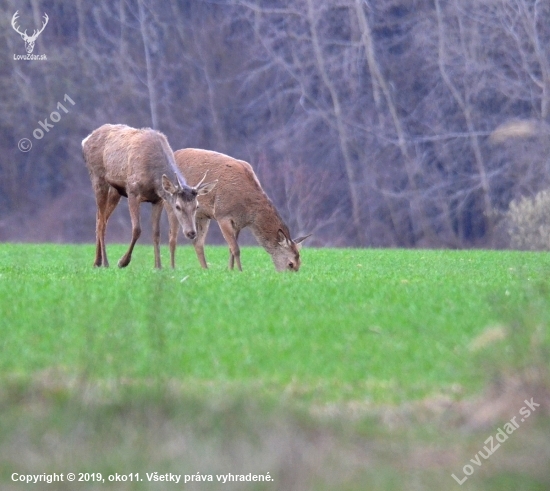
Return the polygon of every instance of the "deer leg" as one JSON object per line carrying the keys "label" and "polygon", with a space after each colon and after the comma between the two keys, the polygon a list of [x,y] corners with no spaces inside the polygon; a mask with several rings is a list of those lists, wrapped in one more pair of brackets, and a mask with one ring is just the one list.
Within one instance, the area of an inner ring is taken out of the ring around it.
{"label": "deer leg", "polygon": [[106,222],[107,222],[120,201],[121,196],[117,190],[113,187],[109,187],[109,189],[106,209],[105,212],[105,218]]}
{"label": "deer leg", "polygon": [[[102,235],[102,231],[105,227],[105,224],[103,223],[102,214],[100,214],[99,207],[96,213],[96,251],[94,263],[94,267],[101,267],[103,264],[102,245],[102,241],[99,237]],[[108,268],[108,263],[104,265]]]}
{"label": "deer leg", "polygon": [[238,269],[242,271],[240,259],[240,249],[237,242],[238,233],[235,229],[233,223],[229,218],[225,220],[219,221],[219,225],[225,240],[228,243],[230,251],[229,265],[229,269],[234,269],[234,262],[236,261]]}
{"label": "deer leg", "polygon": [[161,200],[152,204],[152,220],[153,238],[155,261],[155,268],[161,269],[160,244],[160,220],[163,207],[163,201]]}
{"label": "deer leg", "polygon": [[104,243],[105,236],[106,220],[105,215],[108,198],[109,186],[105,183],[97,183],[94,187],[97,208],[96,217],[96,254],[94,263],[94,267],[109,266],[106,255],[105,248],[105,241]]}
{"label": "deer leg", "polygon": [[179,224],[176,216],[171,206],[166,202],[164,202],[164,207],[167,213],[169,224],[169,242],[170,254],[171,268],[175,270],[175,253],[177,244],[177,240],[179,229]]}
{"label": "deer leg", "polygon": [[[237,266],[240,271],[242,271],[242,268],[240,260],[240,250],[237,245],[238,254],[234,256]],[[241,230],[235,230],[235,244],[236,242],[237,244],[240,231]]]}
{"label": "deer leg", "polygon": [[128,204],[131,218],[132,226],[132,237],[130,245],[128,250],[122,257],[117,264],[121,268],[126,267],[130,263],[133,250],[134,246],[138,239],[141,234],[140,217],[139,209],[140,205],[140,201],[136,195],[128,193]]}
{"label": "deer leg", "polygon": [[106,229],[108,221],[114,210],[117,206],[121,198],[121,196],[115,188],[109,187],[106,205],[104,212],[104,225],[102,233],[101,246],[101,254],[103,265],[108,268],[109,264],[107,258],[106,248],[105,243],[105,239]]}
{"label": "deer leg", "polygon": [[194,248],[197,256],[202,268],[206,269],[208,268],[204,252],[204,246],[206,237],[209,227],[210,219],[206,217],[201,217],[196,219],[197,236],[193,241]]}

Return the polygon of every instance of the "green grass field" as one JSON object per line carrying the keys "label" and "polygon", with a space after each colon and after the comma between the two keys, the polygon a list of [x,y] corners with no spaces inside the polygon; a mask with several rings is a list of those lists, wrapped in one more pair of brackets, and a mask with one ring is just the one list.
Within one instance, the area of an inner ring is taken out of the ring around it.
{"label": "green grass field", "polygon": [[[275,483],[233,489],[438,489],[458,487],[448,472],[458,472],[481,445],[471,434],[460,445],[473,451],[441,465],[416,468],[408,450],[413,432],[415,445],[440,445],[441,426],[411,422],[423,419],[415,412],[409,425],[394,433],[377,423],[379,415],[443,398],[451,404],[475,399],[498,378],[547,366],[550,311],[550,254],[495,251],[304,249],[302,270],[296,274],[276,274],[267,253],[258,248],[242,248],[243,273],[227,270],[227,248],[207,247],[210,270],[201,270],[191,247],[179,247],[176,269],[153,270],[153,246],[137,246],[129,268],[93,269],[94,246],[1,244],[0,249],[0,393],[1,397],[0,438],[0,477],[9,489],[22,489],[8,477],[22,466],[11,458],[19,452],[42,455],[39,464],[25,463],[25,472],[73,464],[94,466],[82,472],[145,472],[146,463],[157,462],[152,470],[180,468],[180,473],[245,467],[251,462],[276,476]],[[469,489],[548,489],[547,474],[500,473],[496,458],[468,481]],[[300,466],[301,473],[275,452],[281,445],[309,447],[317,462],[330,461],[336,468],[327,478],[325,464]],[[163,433],[172,434],[163,422],[193,442],[194,452],[162,451]],[[236,461],[224,459],[224,445],[232,442],[239,448],[257,448]],[[399,472],[384,456],[394,442],[401,442]],[[113,489],[164,489],[162,483],[125,483]],[[52,434],[60,446],[56,459],[49,458],[43,439]],[[348,452],[353,456],[349,476],[342,474],[339,458]],[[107,251],[114,266],[126,247],[112,244]],[[79,440],[77,426],[86,420],[90,439]],[[89,483],[62,489],[104,489]],[[190,482],[185,489],[219,489]],[[318,436],[319,440],[335,438],[337,445],[310,442]],[[418,477],[418,487],[405,485],[412,474]],[[294,472],[303,483],[296,486],[286,472]],[[378,442],[373,456],[365,442]],[[167,250],[163,249],[164,265],[168,264]],[[262,440],[276,447],[263,448]],[[491,426],[480,434],[491,435]]]}

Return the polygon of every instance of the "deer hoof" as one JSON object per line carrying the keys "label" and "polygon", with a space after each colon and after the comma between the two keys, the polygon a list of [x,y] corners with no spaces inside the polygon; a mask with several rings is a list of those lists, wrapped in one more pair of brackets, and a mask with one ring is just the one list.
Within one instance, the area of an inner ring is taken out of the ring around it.
{"label": "deer hoof", "polygon": [[130,258],[124,256],[119,260],[118,265],[118,267],[121,268],[127,267],[130,262]]}

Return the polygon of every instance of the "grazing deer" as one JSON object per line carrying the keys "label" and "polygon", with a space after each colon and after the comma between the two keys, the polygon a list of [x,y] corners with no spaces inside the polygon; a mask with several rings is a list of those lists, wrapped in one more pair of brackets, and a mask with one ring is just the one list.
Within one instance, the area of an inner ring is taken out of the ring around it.
{"label": "grazing deer", "polygon": [[132,239],[128,250],[118,262],[118,267],[125,267],[130,263],[133,248],[141,233],[139,209],[141,202],[151,202],[153,207],[152,219],[155,260],[155,268],[161,268],[159,244],[160,240],[160,218],[163,205],[169,210],[174,222],[171,227],[180,224],[186,237],[193,240],[196,236],[195,215],[197,205],[197,196],[206,194],[214,188],[217,182],[203,183],[205,177],[194,187],[188,186],[176,167],[173,153],[166,138],[162,133],[148,128],[136,129],[123,125],[105,124],[94,131],[82,141],[84,159],[89,172],[95,194],[97,206],[96,225],[96,255],[94,266],[109,267],[105,245],[105,232],[108,219],[120,201],[121,196],[127,196],[132,225]]}
{"label": "grazing deer", "polygon": [[49,20],[48,15],[44,12],[42,27],[38,30],[34,30],[33,34],[30,36],[27,35],[27,31],[21,32],[18,27],[16,23],[20,14],[16,11],[12,18],[11,24],[13,29],[22,37],[25,43],[25,48],[28,54],[32,54],[36,40],[46,26]]}
{"label": "grazing deer", "polygon": [[[209,178],[217,179],[218,183],[214,192],[199,199],[199,206],[196,216],[197,235],[192,241],[201,266],[207,268],[204,250],[205,240],[211,218],[217,221],[230,250],[229,268],[233,269],[236,261],[238,269],[242,271],[239,246],[237,242],[240,231],[248,225],[259,244],[271,255],[276,271],[298,271],[301,263],[299,251],[302,243],[309,235],[292,241],[288,228],[282,220],[274,206],[262,188],[250,164],[219,153],[205,150],[189,148],[175,151],[176,164],[188,182],[196,182],[203,173],[208,172]],[[170,253],[174,256],[178,230],[169,211],[170,231]]]}

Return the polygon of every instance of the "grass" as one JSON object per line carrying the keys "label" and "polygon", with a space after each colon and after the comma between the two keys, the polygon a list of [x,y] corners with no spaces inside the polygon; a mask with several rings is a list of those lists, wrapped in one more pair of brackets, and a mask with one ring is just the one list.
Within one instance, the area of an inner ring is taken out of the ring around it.
{"label": "grass", "polygon": [[[208,247],[209,271],[201,270],[190,246],[178,249],[177,270],[154,271],[152,246],[137,246],[129,268],[93,269],[93,246],[1,244],[0,249],[0,442],[0,479],[7,482],[22,460],[27,472],[45,472],[53,461],[91,472],[143,472],[167,469],[196,473],[199,467],[220,471],[273,472],[278,486],[248,485],[249,489],[439,489],[456,485],[447,470],[458,471],[481,447],[479,437],[459,443],[464,452],[427,470],[414,460],[419,444],[434,462],[446,443],[438,436],[443,427],[411,423],[393,434],[379,425],[391,412],[402,422],[404,408],[440,397],[457,403],[477,397],[495,377],[547,364],[550,291],[545,287],[550,269],[550,256],[544,252],[304,249],[302,270],[297,274],[276,274],[267,253],[257,248],[242,248],[243,273],[227,271],[227,249]],[[508,474],[486,472],[487,466],[475,474],[486,489],[507,489],[502,483],[513,483],[513,489],[546,489],[546,476],[531,475],[532,484],[521,487],[526,472],[507,469]],[[112,265],[123,254],[125,246],[107,247]],[[397,449],[400,465],[397,474],[391,455]],[[416,486],[405,486],[412,472],[416,477]],[[134,489],[150,489],[144,483]],[[226,451],[238,453],[227,459]]]}
{"label": "grass", "polygon": [[[126,269],[92,269],[93,250],[91,246],[5,245],[0,248],[0,314],[6,330],[1,343],[0,373],[29,374],[52,367],[72,373],[84,373],[94,378],[172,378],[191,383],[237,384],[279,392],[289,388],[300,398],[322,402],[365,398],[377,402],[401,402],[458,386],[469,392],[479,389],[482,380],[473,368],[469,344],[486,327],[500,322],[497,305],[522,305],[526,300],[525,282],[543,281],[550,269],[550,256],[535,253],[378,250],[306,250],[303,269],[296,275],[276,273],[264,251],[253,248],[243,250],[244,273],[227,271],[225,248],[210,248],[211,270],[202,271],[189,247],[180,249],[178,269],[157,271],[151,267],[152,251],[147,245],[137,249],[133,263]],[[109,250],[113,263],[124,247],[114,246]]]}

